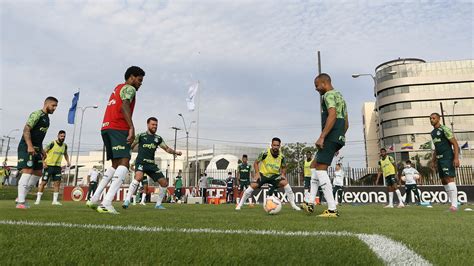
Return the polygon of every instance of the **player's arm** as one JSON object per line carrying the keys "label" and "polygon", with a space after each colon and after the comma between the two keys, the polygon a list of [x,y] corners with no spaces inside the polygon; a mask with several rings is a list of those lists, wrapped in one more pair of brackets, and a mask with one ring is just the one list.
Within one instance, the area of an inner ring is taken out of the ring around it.
{"label": "player's arm", "polygon": [[281,176],[286,179],[286,173],[287,167],[286,162],[284,158],[282,158],[281,167]]}
{"label": "player's arm", "polygon": [[323,148],[324,142],[325,137],[328,135],[334,126],[336,121],[336,108],[334,107],[332,107],[328,109],[328,117],[325,124],[324,128],[318,140],[317,139],[316,146],[319,148]]}
{"label": "player's arm", "polygon": [[453,137],[448,141],[453,145],[454,153],[454,158],[453,163],[454,167],[459,167],[460,163],[459,158],[459,148],[457,140]]}
{"label": "player's arm", "polygon": [[[254,165],[253,163],[254,169],[259,169],[259,166],[260,160],[257,158],[254,163]],[[259,174],[258,170],[255,170],[254,180],[256,180],[260,179],[260,172]]]}
{"label": "player's arm", "polygon": [[182,152],[178,151],[176,151],[173,149],[169,147],[163,142],[159,145],[159,146],[168,153],[171,154],[180,156],[181,154],[182,156]]}
{"label": "player's arm", "polygon": [[238,186],[240,183],[240,165],[238,165],[236,175],[236,185]]}
{"label": "player's arm", "polygon": [[32,143],[31,136],[31,129],[36,125],[39,120],[41,115],[41,111],[37,111],[30,114],[23,130],[23,137],[27,145],[27,152],[30,154],[35,154],[35,151]]}
{"label": "player's arm", "polygon": [[344,133],[346,133],[349,127],[348,113],[346,111],[345,116],[345,129]]}
{"label": "player's arm", "polygon": [[132,150],[138,145],[140,137],[141,134],[138,134],[134,140],[131,145],[131,148]]}
{"label": "player's arm", "polygon": [[382,169],[379,161],[379,167],[376,180],[375,183],[375,185],[377,185],[380,177],[382,174]]}
{"label": "player's arm", "polygon": [[134,138],[135,136],[135,132],[134,125],[132,119],[132,114],[130,106],[131,104],[130,100],[123,100],[122,106],[121,109],[124,116],[124,118],[128,125],[130,127],[129,132],[127,139],[127,141],[129,144],[133,143]]}
{"label": "player's arm", "polygon": [[67,146],[65,143],[64,145],[66,145],[65,148],[65,150],[64,157],[67,163],[67,167],[70,167],[71,165],[69,158],[69,156],[67,152]]}

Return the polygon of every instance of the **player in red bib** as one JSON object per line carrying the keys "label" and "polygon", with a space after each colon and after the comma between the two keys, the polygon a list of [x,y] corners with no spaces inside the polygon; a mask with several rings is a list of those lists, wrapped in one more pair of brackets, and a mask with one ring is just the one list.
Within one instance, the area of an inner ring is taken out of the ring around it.
{"label": "player in red bib", "polygon": [[[135,104],[135,96],[143,81],[145,73],[140,67],[133,66],[128,68],[125,74],[125,83],[116,86],[109,99],[102,124],[101,133],[106,150],[107,156],[107,160],[112,160],[112,166],[108,168],[92,198],[87,202],[87,206],[97,210],[100,213],[104,213],[119,214],[112,205],[113,199],[120,188],[128,172],[131,155],[131,145],[135,136],[135,131],[132,119],[132,116]],[[112,181],[109,189],[102,202],[99,207],[100,195],[110,181]]]}

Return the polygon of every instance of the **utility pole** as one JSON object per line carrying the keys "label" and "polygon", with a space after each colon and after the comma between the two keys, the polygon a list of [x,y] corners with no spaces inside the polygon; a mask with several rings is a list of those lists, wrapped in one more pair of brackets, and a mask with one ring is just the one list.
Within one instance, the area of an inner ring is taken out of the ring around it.
{"label": "utility pole", "polygon": [[[321,130],[322,130],[324,125],[323,124],[323,108],[322,110],[323,97],[324,96],[320,95],[320,110],[321,126]],[[317,51],[318,67],[318,75],[322,73],[321,64],[321,55],[320,51]]]}
{"label": "utility pole", "polygon": [[[174,146],[174,150],[176,151],[176,147],[177,143],[176,144],[177,138],[177,131],[182,129],[177,127],[173,127],[171,128],[175,130]],[[172,175],[176,174],[175,173],[175,167],[176,155],[173,155],[173,170]]]}
{"label": "utility pole", "polygon": [[[8,154],[10,147],[10,141],[11,139],[15,139],[15,138],[10,136],[11,133],[17,131],[19,131],[19,129],[14,129],[10,131],[7,136],[3,136],[3,137],[8,139],[7,141],[7,145],[5,157],[5,161],[9,160],[8,159]],[[3,138],[2,140],[2,148],[3,146]]]}
{"label": "utility pole", "polygon": [[445,124],[445,119],[444,114],[443,103],[441,102],[440,101],[441,115],[443,123],[444,126]]}
{"label": "utility pole", "polygon": [[6,139],[2,138],[1,139],[0,153],[0,157],[3,152],[3,150],[4,140]]}

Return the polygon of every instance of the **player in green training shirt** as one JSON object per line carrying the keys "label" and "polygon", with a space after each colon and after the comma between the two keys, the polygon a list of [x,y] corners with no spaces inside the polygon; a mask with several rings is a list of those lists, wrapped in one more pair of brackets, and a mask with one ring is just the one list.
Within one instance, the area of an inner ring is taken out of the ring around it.
{"label": "player in green training shirt", "polygon": [[452,131],[447,127],[440,124],[440,114],[436,113],[432,113],[430,116],[430,122],[434,129],[432,130],[431,135],[435,148],[432,159],[432,167],[437,169],[443,185],[448,195],[448,197],[451,202],[450,211],[457,212],[457,188],[454,180],[455,176],[455,167],[459,167],[460,164],[459,159],[459,148],[458,143]]}
{"label": "player in green training shirt", "polygon": [[29,208],[26,202],[26,196],[31,189],[37,184],[42,175],[44,150],[43,149],[43,142],[50,124],[49,114],[53,114],[58,104],[58,100],[54,97],[49,96],[45,99],[43,108],[32,113],[30,115],[23,130],[23,135],[18,147],[18,163],[17,167],[22,173],[20,180],[18,182],[18,196],[16,208],[21,209]]}
{"label": "player in green training shirt", "polygon": [[322,73],[315,78],[314,83],[316,89],[322,97],[322,125],[323,129],[315,144],[318,149],[315,158],[311,164],[311,182],[309,203],[303,203],[304,210],[311,213],[314,211],[314,203],[319,185],[322,187],[323,193],[328,205],[328,209],[323,212],[319,217],[337,217],[338,213],[336,207],[336,203],[332,191],[332,187],[327,170],[330,165],[335,155],[345,144],[345,134],[349,126],[346,102],[340,92],[335,90],[332,85],[331,78],[328,74]]}
{"label": "player in green training shirt", "polygon": [[[239,198],[242,198],[243,194],[243,192],[247,189],[250,184],[251,177],[252,173],[252,169],[251,165],[248,164],[248,157],[245,153],[242,157],[242,163],[238,165],[237,172],[237,179],[239,190]],[[249,200],[249,204],[252,204],[252,200],[250,196]]]}
{"label": "player in green training shirt", "polygon": [[144,174],[145,173],[156,182],[160,184],[158,198],[155,207],[157,209],[165,209],[161,204],[164,196],[165,196],[168,184],[167,180],[155,162],[155,153],[157,148],[159,147],[166,151],[167,153],[180,156],[182,153],[174,150],[167,146],[162,138],[156,134],[158,124],[158,120],[154,117],[147,118],[147,132],[137,135],[132,145],[132,149],[138,145],[138,154],[135,163],[135,179],[131,182],[129,190],[122,206],[125,210],[129,206],[131,197],[135,192],[143,178]]}

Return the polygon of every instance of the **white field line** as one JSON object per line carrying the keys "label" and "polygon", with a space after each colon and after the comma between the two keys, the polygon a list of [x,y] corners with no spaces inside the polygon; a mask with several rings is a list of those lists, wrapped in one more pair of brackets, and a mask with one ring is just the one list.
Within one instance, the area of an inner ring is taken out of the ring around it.
{"label": "white field line", "polygon": [[127,225],[129,226],[92,224],[78,224],[51,222],[13,221],[15,220],[0,220],[0,225],[21,225],[26,226],[49,227],[75,228],[86,229],[93,229],[119,231],[157,232],[182,233],[203,233],[214,234],[257,235],[282,236],[302,236],[309,237],[326,236],[349,237],[356,237],[366,244],[378,257],[388,265],[432,265],[426,260],[403,244],[399,242],[390,239],[384,236],[375,234],[358,234],[344,231],[340,232],[319,231],[287,231],[265,230],[228,230],[205,228],[176,228],[154,227]]}

